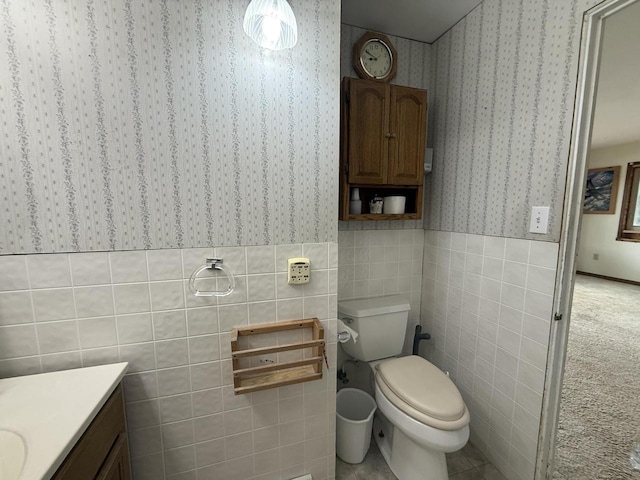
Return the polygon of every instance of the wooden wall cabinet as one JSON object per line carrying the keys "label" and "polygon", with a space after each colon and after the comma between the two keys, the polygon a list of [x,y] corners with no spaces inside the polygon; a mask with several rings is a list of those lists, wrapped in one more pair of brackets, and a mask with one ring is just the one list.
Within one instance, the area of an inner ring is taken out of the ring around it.
{"label": "wooden wall cabinet", "polygon": [[52,480],[131,480],[124,406],[122,391],[122,387],[118,386],[114,392],[94,419],[55,474]]}
{"label": "wooden wall cabinet", "polygon": [[[340,184],[340,220],[366,220],[419,219],[422,214],[422,193],[427,117],[427,92],[424,90],[344,77],[342,84]],[[376,194],[383,196],[394,195],[403,195],[407,197],[406,214],[386,215],[368,213],[368,200]],[[362,215],[349,215],[350,191],[354,186],[360,189],[363,206]]]}

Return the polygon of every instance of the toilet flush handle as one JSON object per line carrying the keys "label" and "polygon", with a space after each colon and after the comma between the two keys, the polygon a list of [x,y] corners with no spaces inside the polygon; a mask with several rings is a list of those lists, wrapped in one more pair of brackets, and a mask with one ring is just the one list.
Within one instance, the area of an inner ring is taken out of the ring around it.
{"label": "toilet flush handle", "polygon": [[341,319],[344,323],[348,324],[352,324],[354,320],[353,319],[348,317],[345,317]]}
{"label": "toilet flush handle", "polygon": [[418,324],[415,328],[415,332],[414,337],[412,355],[419,355],[419,342],[422,340],[427,340],[431,338],[431,335],[428,333],[421,333],[422,329],[422,326]]}

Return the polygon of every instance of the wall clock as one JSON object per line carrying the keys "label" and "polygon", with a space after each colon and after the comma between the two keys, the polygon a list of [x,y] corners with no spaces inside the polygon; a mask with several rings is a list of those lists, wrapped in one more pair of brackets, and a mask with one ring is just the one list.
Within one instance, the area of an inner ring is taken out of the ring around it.
{"label": "wall clock", "polygon": [[353,57],[354,68],[361,78],[382,82],[388,82],[395,77],[397,68],[397,52],[386,35],[373,32],[367,32],[354,44]]}

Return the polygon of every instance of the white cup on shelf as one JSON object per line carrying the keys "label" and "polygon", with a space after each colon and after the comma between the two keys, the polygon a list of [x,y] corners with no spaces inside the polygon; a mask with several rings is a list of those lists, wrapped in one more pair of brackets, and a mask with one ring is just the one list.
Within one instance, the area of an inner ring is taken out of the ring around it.
{"label": "white cup on shelf", "polygon": [[401,214],[405,213],[406,196],[388,196],[384,198],[384,209],[383,214]]}

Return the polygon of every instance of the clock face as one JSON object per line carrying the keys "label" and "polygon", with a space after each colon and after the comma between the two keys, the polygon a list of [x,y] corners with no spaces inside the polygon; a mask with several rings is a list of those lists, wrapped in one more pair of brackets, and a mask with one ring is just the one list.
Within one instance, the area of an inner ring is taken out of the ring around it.
{"label": "clock face", "polygon": [[377,39],[373,39],[366,42],[362,48],[360,54],[360,61],[363,68],[367,74],[374,78],[381,79],[386,77],[391,71],[394,60],[390,49],[384,41]]}

